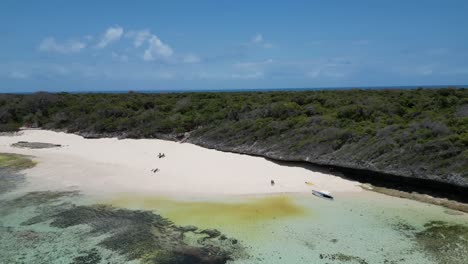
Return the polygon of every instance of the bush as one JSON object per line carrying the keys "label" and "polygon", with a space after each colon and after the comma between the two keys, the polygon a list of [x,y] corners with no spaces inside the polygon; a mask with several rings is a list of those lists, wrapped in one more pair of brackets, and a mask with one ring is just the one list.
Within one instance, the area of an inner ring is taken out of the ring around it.
{"label": "bush", "polygon": [[[151,94],[56,94],[40,93],[29,95],[0,95],[0,131],[15,131],[25,123],[36,124],[53,129],[67,129],[71,132],[88,132],[108,134],[122,133],[135,137],[153,137],[193,131],[192,136],[228,149],[238,148],[240,144],[247,145],[255,143],[261,149],[270,149],[278,154],[291,149],[303,158],[311,156],[325,156],[331,160],[347,159],[360,164],[381,164],[378,166],[419,167],[432,168],[435,172],[459,171],[467,165],[460,161],[468,142],[468,89],[422,89],[418,90],[360,90],[289,92]],[[442,152],[438,153],[423,152],[430,149]],[[438,169],[436,164],[450,164]]]}

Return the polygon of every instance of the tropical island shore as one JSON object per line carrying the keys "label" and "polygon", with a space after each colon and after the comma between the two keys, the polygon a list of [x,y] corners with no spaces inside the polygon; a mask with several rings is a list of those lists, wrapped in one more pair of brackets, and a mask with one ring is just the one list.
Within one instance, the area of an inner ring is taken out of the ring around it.
{"label": "tropical island shore", "polygon": [[[159,263],[186,263],[184,259],[197,260],[193,263],[256,263],[285,256],[297,263],[307,259],[315,263],[330,259],[355,260],[361,263],[373,263],[382,259],[388,262],[395,258],[391,255],[381,255],[382,250],[392,252],[412,248],[403,256],[416,263],[426,263],[430,256],[441,259],[441,263],[461,263],[466,246],[466,214],[411,200],[396,198],[364,190],[370,186],[329,174],[318,172],[301,167],[286,166],[258,157],[217,151],[185,143],[152,139],[120,139],[115,138],[87,139],[77,135],[45,130],[24,130],[0,136],[0,165],[15,169],[0,178],[4,182],[13,182],[4,191],[0,201],[2,242],[0,258],[13,261],[27,249],[18,241],[31,239],[35,254],[27,257],[34,263],[38,259],[73,259],[78,264],[91,259],[97,263],[102,259],[123,263],[135,260],[150,263],[162,259],[168,261]],[[329,189],[337,199],[333,202],[311,196],[311,189]],[[63,245],[64,239],[68,243],[51,253],[51,245]],[[292,245],[293,249],[283,248],[285,238]],[[108,234],[104,240],[97,239],[96,234]],[[437,250],[442,246],[447,246],[449,251]],[[80,248],[79,252],[70,251],[69,248]],[[419,199],[398,194],[402,198]],[[450,202],[441,205],[452,208]],[[380,252],[374,256],[366,252]],[[286,255],[291,251],[295,252],[293,256]],[[380,236],[368,235],[378,232]],[[346,246],[353,243],[353,249]]]}
{"label": "tropical island shore", "polygon": [[[359,183],[318,172],[314,172],[303,168],[285,167],[259,157],[235,154],[206,149],[192,144],[153,139],[126,139],[120,140],[115,138],[89,139],[76,135],[44,130],[23,130],[13,135],[0,137],[0,152],[21,154],[34,156],[38,163],[35,167],[25,171],[36,190],[41,185],[45,190],[58,189],[78,189],[84,192],[99,193],[116,193],[128,192],[149,193],[155,195],[238,195],[309,192],[313,189],[324,189],[334,192],[360,192]],[[61,145],[56,147],[37,149],[33,148],[15,147],[14,143],[21,142],[38,142]],[[158,158],[159,153],[164,153],[166,157]],[[273,179],[274,185],[270,184]]]}
{"label": "tropical island shore", "polygon": [[119,139],[115,138],[87,139],[78,135],[39,129],[26,129],[19,132],[5,134],[0,137],[0,153],[13,153],[31,156],[36,161],[36,165],[24,171],[30,183],[31,190],[54,191],[72,190],[95,196],[110,197],[117,195],[184,198],[195,197],[252,196],[269,194],[302,193],[310,194],[312,190],[327,190],[340,195],[355,195],[365,190],[442,206],[464,212],[468,212],[468,204],[444,198],[439,198],[416,192],[409,192],[375,186],[351,180],[338,173],[319,168],[312,169],[306,166],[293,166],[259,157],[207,149],[191,144],[155,139]]}
{"label": "tropical island shore", "polygon": [[132,92],[119,94],[105,93],[100,94],[86,93],[82,94],[66,93],[0,94],[0,132],[17,131],[22,126],[74,133],[89,138],[104,138],[161,139],[186,142],[207,148],[236,153],[260,156],[278,161],[312,164],[329,167],[346,173],[350,179],[409,192],[416,191],[434,196],[467,202],[466,193],[468,186],[468,136],[467,132],[468,110],[468,90],[463,88],[429,89],[417,89],[301,91],[251,92],[212,92],[153,94]]}

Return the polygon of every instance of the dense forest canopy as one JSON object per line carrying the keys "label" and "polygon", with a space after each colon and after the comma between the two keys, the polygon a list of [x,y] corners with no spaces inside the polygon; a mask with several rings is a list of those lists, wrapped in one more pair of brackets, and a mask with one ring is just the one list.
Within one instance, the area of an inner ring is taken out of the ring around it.
{"label": "dense forest canopy", "polygon": [[0,94],[0,131],[14,131],[25,125],[57,130],[63,130],[84,135],[129,137],[134,138],[181,138],[185,132],[190,132],[190,141],[197,144],[222,149],[281,158],[308,161],[324,164],[336,164],[413,176],[418,175],[468,186],[468,89],[442,89],[388,90],[345,90],[286,92],[190,93],[155,94],[134,93],[118,94],[97,94],[39,93],[26,95]]}

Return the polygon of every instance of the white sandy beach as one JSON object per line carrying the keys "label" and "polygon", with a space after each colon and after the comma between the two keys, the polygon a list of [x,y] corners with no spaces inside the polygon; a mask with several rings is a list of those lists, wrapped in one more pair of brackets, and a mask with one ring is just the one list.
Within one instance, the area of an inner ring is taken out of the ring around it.
{"label": "white sandy beach", "polygon": [[[191,144],[152,139],[129,139],[119,140],[115,138],[99,139],[85,139],[78,135],[41,130],[24,130],[13,136],[0,136],[0,152],[24,154],[34,156],[39,165],[25,171],[28,178],[29,186],[35,190],[53,190],[64,189],[79,190],[86,193],[142,193],[156,195],[241,195],[279,193],[293,193],[309,192],[313,189],[324,189],[334,192],[360,192],[359,183],[302,168],[282,166],[262,158],[223,152],[207,149]],[[17,141],[24,141],[60,144],[64,147],[47,149],[28,149],[12,147]],[[160,159],[156,156],[161,152],[167,157]],[[155,173],[150,171],[155,168],[160,170]],[[270,185],[271,180],[275,181],[275,186]],[[304,184],[311,181],[312,186]]]}

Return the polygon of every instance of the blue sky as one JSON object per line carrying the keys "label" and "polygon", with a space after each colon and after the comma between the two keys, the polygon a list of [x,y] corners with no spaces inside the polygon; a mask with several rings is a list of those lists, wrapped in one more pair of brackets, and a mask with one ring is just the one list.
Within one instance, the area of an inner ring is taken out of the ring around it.
{"label": "blue sky", "polygon": [[51,91],[181,89],[289,88],[317,87],[336,87],[468,84],[468,1],[396,1],[311,1],[75,1],[17,1],[3,0],[0,4],[0,92],[18,92],[42,90]]}

